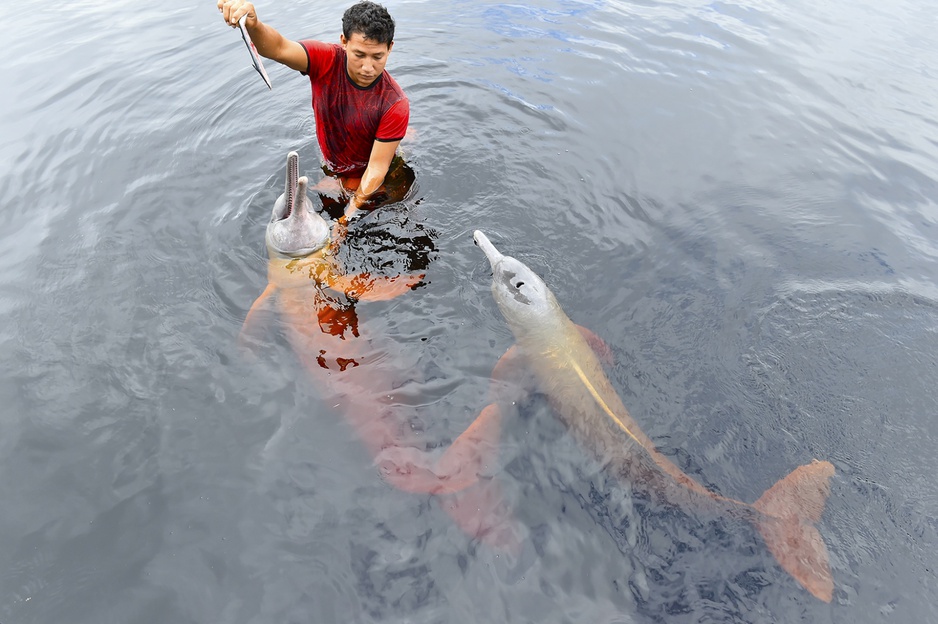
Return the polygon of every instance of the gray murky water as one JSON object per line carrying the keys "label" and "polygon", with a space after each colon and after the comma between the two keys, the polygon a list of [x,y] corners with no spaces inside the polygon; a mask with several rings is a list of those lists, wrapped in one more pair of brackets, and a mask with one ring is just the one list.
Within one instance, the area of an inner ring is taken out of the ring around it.
{"label": "gray murky water", "polygon": [[[596,471],[536,396],[507,427],[499,475],[530,537],[518,558],[504,557],[462,535],[431,497],[402,493],[384,485],[355,434],[312,386],[273,318],[264,350],[247,359],[234,342],[247,309],[266,284],[263,224],[280,187],[285,152],[298,149],[304,174],[318,166],[305,78],[269,63],[273,92],[253,73],[238,35],[222,24],[212,2],[78,2],[65,7],[28,0],[7,16],[0,143],[0,622],[593,622],[930,621],[936,614],[938,351],[936,48],[933,10],[919,3],[540,2],[535,6],[473,2],[390,2],[399,32],[388,68],[409,94],[416,137],[405,149],[417,177],[413,197],[361,220],[345,256],[363,268],[396,271],[425,266],[427,286],[392,302],[360,305],[360,321],[386,337],[403,381],[414,381],[412,426],[434,447],[451,442],[482,408],[490,369],[512,340],[489,294],[489,268],[469,235],[477,227],[544,277],[571,318],[602,336],[616,356],[608,375],[647,434],[689,474],[725,494],[749,501],[795,467],[817,456],[838,469],[820,529],[829,547],[837,590],[830,606],[813,599],[777,566],[754,531],[735,522],[652,508]],[[288,36],[337,39],[343,3],[271,2],[257,9]]]}

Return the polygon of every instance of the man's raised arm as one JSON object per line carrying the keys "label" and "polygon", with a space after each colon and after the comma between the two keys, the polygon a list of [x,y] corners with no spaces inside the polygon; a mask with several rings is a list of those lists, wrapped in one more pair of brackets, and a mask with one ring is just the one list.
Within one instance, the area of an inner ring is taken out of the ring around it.
{"label": "man's raised arm", "polygon": [[245,25],[258,53],[265,57],[283,64],[297,71],[304,72],[308,71],[308,58],[305,50],[301,44],[283,37],[277,30],[261,22],[258,18],[253,4],[244,0],[218,0],[217,5],[227,23],[233,27],[237,27],[240,17],[246,16]]}

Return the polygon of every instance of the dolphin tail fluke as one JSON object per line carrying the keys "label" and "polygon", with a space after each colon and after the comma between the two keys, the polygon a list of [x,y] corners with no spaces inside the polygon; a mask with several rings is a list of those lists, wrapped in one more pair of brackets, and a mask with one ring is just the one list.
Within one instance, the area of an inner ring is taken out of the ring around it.
{"label": "dolphin tail fluke", "polygon": [[373,277],[366,273],[353,276],[340,275],[334,276],[329,283],[329,287],[343,292],[354,299],[368,301],[382,301],[392,299],[411,290],[421,282],[426,274],[412,275],[400,275],[392,277],[378,276]]}
{"label": "dolphin tail fluke", "polygon": [[492,402],[485,407],[475,419],[438,458],[434,458],[428,453],[406,445],[387,445],[376,454],[375,462],[384,480],[392,486],[407,492],[443,495],[458,493],[486,479],[481,475],[492,475],[497,461],[502,422],[506,415],[504,406],[520,399],[518,381],[519,361],[524,355],[513,345],[498,361],[493,369],[489,392]]}
{"label": "dolphin tail fluke", "polygon": [[518,555],[524,536],[524,528],[511,514],[496,479],[486,477],[479,473],[492,473],[497,456],[503,419],[509,417],[508,406],[520,399],[527,371],[521,365],[525,358],[517,346],[512,346],[499,359],[492,371],[489,393],[492,402],[484,408],[476,419],[457,439],[440,460],[440,466],[450,469],[467,461],[473,466],[472,475],[476,477],[476,482],[465,489],[439,499],[441,506],[463,531],[493,548],[514,555]]}
{"label": "dolphin tail fluke", "polygon": [[515,555],[519,553],[525,530],[510,512],[498,483],[495,479],[485,479],[460,492],[440,498],[439,503],[444,510],[465,533],[497,550]]}
{"label": "dolphin tail fluke", "polygon": [[376,458],[379,471],[386,482],[402,491],[440,495],[451,494],[467,489],[480,481],[480,475],[488,471],[497,459],[501,420],[500,409],[496,404],[489,404],[471,425],[455,440],[436,461],[428,454],[412,447],[394,446],[383,449]]}
{"label": "dolphin tail fluke", "polygon": [[814,460],[811,464],[800,466],[769,489],[752,505],[764,515],[755,523],[769,550],[781,566],[814,596],[826,602],[832,601],[834,584],[830,569],[827,548],[815,524],[820,520],[830,489],[829,481],[835,472],[831,462]]}
{"label": "dolphin tail fluke", "polygon": [[491,472],[498,457],[498,445],[500,440],[502,415],[498,404],[493,403],[485,407],[473,422],[450,446],[437,462],[438,469],[444,474],[456,474],[468,472],[474,481],[478,481],[480,473]]}

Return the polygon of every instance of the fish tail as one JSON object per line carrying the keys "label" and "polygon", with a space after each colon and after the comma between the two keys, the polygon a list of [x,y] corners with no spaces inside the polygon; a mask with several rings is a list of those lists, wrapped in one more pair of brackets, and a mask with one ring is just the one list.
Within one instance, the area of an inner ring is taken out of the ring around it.
{"label": "fish tail", "polygon": [[756,526],[766,543],[769,550],[783,568],[814,596],[826,602],[832,601],[834,587],[826,545],[815,525],[820,520],[830,491],[829,482],[835,471],[831,462],[814,460],[811,464],[800,466],[766,491],[752,506],[762,514],[756,521]]}

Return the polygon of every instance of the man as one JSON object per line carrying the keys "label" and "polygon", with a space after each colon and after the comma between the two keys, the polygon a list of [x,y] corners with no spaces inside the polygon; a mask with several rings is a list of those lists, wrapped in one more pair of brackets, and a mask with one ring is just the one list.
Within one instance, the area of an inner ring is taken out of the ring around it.
{"label": "man", "polygon": [[245,25],[259,54],[309,76],[318,138],[327,174],[337,176],[344,189],[350,196],[344,215],[347,220],[370,198],[376,198],[384,185],[398,146],[405,135],[409,119],[409,103],[401,88],[384,69],[393,46],[394,22],[383,6],[364,0],[350,7],[343,16],[343,29],[339,45],[310,40],[292,41],[258,19],[253,3],[242,0],[218,0],[218,7],[227,23],[235,28],[241,16],[246,16]]}

